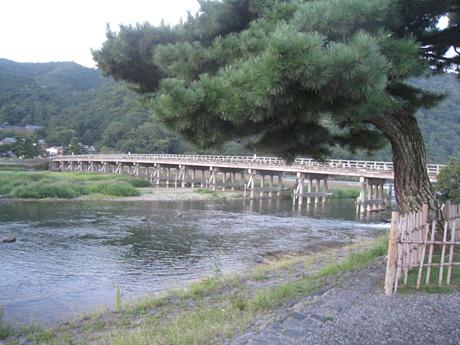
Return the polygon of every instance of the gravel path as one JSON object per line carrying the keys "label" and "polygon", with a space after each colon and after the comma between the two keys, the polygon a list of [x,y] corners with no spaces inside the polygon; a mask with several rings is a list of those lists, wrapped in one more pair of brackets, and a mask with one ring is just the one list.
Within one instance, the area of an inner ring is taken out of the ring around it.
{"label": "gravel path", "polygon": [[460,292],[449,294],[427,294],[419,293],[390,296],[383,295],[381,284],[384,276],[384,264],[381,260],[372,266],[359,272],[343,276],[342,280],[317,296],[307,296],[278,310],[269,320],[257,320],[249,331],[230,340],[227,344],[236,345],[258,345],[363,344],[412,344],[416,345],[429,344],[460,344]]}

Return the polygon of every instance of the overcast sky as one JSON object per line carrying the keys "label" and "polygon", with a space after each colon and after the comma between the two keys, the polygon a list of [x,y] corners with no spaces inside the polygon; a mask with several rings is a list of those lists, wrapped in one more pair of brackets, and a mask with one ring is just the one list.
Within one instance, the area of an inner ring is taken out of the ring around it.
{"label": "overcast sky", "polygon": [[[131,24],[148,21],[153,24],[158,24],[162,19],[171,24],[177,23],[181,17],[185,18],[188,9],[195,13],[198,9],[198,4],[196,0],[31,0],[0,0],[0,57],[22,62],[74,61],[88,67],[95,67],[90,51],[91,48],[99,48],[105,39],[105,29],[107,23],[111,25],[112,30],[117,29],[119,24]],[[439,25],[443,27],[448,23],[445,17]]]}
{"label": "overcast sky", "polygon": [[190,10],[194,13],[198,10],[198,3],[194,0],[46,0],[0,0],[0,58],[5,58],[21,62],[74,61],[88,67],[95,67],[90,51],[91,48],[99,48],[105,39],[105,33],[106,23],[110,24],[112,29],[117,29],[120,23],[128,24],[148,21],[153,24],[157,24],[163,19],[168,23],[174,24]]}

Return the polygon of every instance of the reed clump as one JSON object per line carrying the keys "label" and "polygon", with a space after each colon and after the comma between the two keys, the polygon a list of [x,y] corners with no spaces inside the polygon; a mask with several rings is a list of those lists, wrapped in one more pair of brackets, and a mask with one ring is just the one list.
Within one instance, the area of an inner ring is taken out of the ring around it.
{"label": "reed clump", "polygon": [[139,196],[140,192],[135,188],[146,187],[150,185],[148,181],[142,179],[119,175],[103,175],[83,173],[71,173],[8,171],[0,171],[0,196],[10,198],[29,198],[36,199],[53,198],[70,199],[86,195],[95,194],[99,194],[118,197]]}

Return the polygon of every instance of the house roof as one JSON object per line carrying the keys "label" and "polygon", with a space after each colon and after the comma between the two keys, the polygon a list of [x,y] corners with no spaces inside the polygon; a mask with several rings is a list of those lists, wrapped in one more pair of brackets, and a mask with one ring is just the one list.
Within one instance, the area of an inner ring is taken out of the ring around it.
{"label": "house roof", "polygon": [[14,138],[4,138],[4,139],[0,141],[0,143],[7,144],[16,143],[17,140]]}

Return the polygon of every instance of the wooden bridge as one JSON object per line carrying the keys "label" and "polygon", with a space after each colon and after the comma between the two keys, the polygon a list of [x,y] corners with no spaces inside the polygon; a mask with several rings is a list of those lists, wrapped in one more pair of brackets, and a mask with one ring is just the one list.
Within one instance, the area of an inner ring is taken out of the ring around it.
{"label": "wooden bridge", "polygon": [[[249,194],[249,198],[280,196],[283,186],[283,178],[287,177],[294,180],[293,203],[301,206],[306,198],[306,204],[324,202],[329,192],[328,181],[330,177],[354,177],[360,180],[361,191],[357,201],[357,212],[361,212],[383,209],[391,199],[392,189],[384,196],[384,183],[393,181],[393,164],[389,162],[346,160],[333,160],[319,161],[307,158],[297,158],[290,164],[277,157],[198,155],[147,154],[99,154],[95,155],[76,155],[51,157],[50,162],[50,170],[92,172],[120,174],[124,173],[148,179],[153,186],[196,187],[215,189],[243,189],[245,198]],[[429,164],[426,168],[431,179],[434,183],[442,165]]]}

